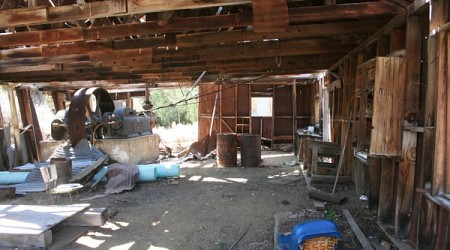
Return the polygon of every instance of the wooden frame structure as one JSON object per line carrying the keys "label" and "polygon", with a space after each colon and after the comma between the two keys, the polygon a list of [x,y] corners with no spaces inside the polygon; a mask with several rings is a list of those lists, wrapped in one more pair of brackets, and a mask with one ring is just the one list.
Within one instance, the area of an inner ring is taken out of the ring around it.
{"label": "wooden frame structure", "polygon": [[[131,100],[132,96],[144,96],[144,88],[171,88],[191,85],[203,72],[207,72],[200,83],[199,104],[199,139],[209,133],[211,121],[215,132],[259,133],[273,144],[294,142],[296,129],[321,122],[325,139],[358,151],[356,155],[348,149],[343,156],[342,174],[353,177],[359,193],[369,194],[369,208],[378,211],[379,222],[394,226],[396,237],[406,239],[419,248],[426,248],[432,245],[437,249],[447,249],[450,239],[449,213],[450,207],[450,98],[449,79],[450,63],[449,16],[450,2],[446,0],[271,0],[224,0],[208,1],[184,0],[0,0],[0,84],[7,87],[12,120],[5,127],[0,106],[0,168],[8,169],[7,150],[11,136],[16,149],[15,165],[31,160],[40,160],[38,143],[42,138],[30,91],[32,86],[52,94],[56,110],[64,109],[75,89],[93,86],[124,90],[113,94],[114,98]],[[251,117],[251,99],[254,95],[272,97],[272,117]],[[376,62],[374,67],[369,66],[371,59]]]}

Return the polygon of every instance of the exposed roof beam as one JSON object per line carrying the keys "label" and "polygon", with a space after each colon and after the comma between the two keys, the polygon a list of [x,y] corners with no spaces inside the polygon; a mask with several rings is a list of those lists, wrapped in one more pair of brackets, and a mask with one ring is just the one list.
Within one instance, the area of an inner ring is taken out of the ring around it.
{"label": "exposed roof beam", "polygon": [[330,67],[329,67],[328,71],[331,71],[335,69],[344,62],[350,58],[355,54],[363,49],[369,45],[377,41],[382,36],[387,34],[395,28],[402,24],[406,22],[407,13],[406,9],[403,11],[386,24],[378,31],[371,36],[352,50],[345,56],[335,63]]}
{"label": "exposed roof beam", "polygon": [[[164,24],[160,24],[156,21],[141,23],[136,23],[116,25],[104,27],[80,28],[46,30],[42,31],[21,32],[9,34],[0,35],[0,46],[9,46],[58,43],[124,37],[135,35],[147,35],[170,32],[178,32],[248,26],[253,24],[252,15],[247,13],[237,14],[188,18],[180,18],[168,20]],[[387,15],[397,13],[394,9],[382,3],[376,2],[366,2],[368,3],[349,4],[333,5],[340,10],[342,14],[332,14],[329,12],[339,12],[339,10],[331,11],[329,6],[309,7],[295,9],[290,11],[290,22],[307,21],[314,21],[326,19],[345,18],[361,18],[376,15]],[[309,14],[312,10],[316,14]]]}
{"label": "exposed roof beam", "polygon": [[6,27],[21,26],[60,22],[79,20],[83,19],[100,18],[111,16],[119,16],[144,13],[168,11],[186,9],[192,9],[232,5],[251,4],[252,0],[217,0],[213,1],[179,0],[135,0],[131,1],[123,0],[106,1],[69,5],[54,7],[47,7],[43,6],[0,11],[0,27]]}
{"label": "exposed roof beam", "polygon": [[[211,46],[204,47],[204,45],[200,48],[190,48],[167,51],[168,50],[158,50],[156,57],[152,51],[152,47],[164,46],[165,41],[161,39],[141,39],[143,40],[98,41],[83,43],[77,43],[58,46],[47,46],[4,50],[0,50],[0,59],[13,58],[40,57],[45,57],[66,55],[79,54],[86,54],[122,50],[135,50],[138,54],[149,52],[149,56],[153,56],[153,60],[160,60],[160,58],[165,56],[169,57],[173,56],[203,54],[213,55],[218,54],[222,57],[238,56],[237,52],[242,56],[254,56],[258,57],[258,54],[264,54],[264,50],[269,50],[266,52],[274,51],[274,55],[289,55],[291,52],[296,53],[307,53],[314,54],[319,50],[324,52],[336,50],[338,52],[344,52],[341,50],[351,49],[350,46],[337,44],[333,41],[326,41],[322,39],[313,39],[292,41],[239,43],[227,45]],[[337,47],[326,47],[331,45]]]}
{"label": "exposed roof beam", "polygon": [[[24,8],[0,11],[0,27],[26,26],[31,25],[48,23],[91,19],[112,16],[119,16],[152,12],[167,11],[179,9],[185,9],[200,8],[216,6],[235,5],[247,3],[252,3],[248,0],[244,1],[220,0],[212,1],[208,3],[197,3],[200,1],[190,0],[186,0],[181,2],[176,0],[156,1],[145,0],[141,1],[134,1],[128,4],[134,5],[139,4],[139,6],[128,6],[128,11],[122,13],[113,11],[111,6],[113,1],[108,1],[96,2],[78,5],[73,5],[54,7],[42,7]],[[305,7],[289,11],[289,15],[290,21],[305,21],[346,18],[357,18],[363,16],[393,14],[396,10],[382,2],[365,2],[361,3],[330,5],[310,7]],[[148,9],[147,6],[153,6],[154,4],[163,6]],[[150,2],[143,7],[141,2]],[[229,27],[238,27],[236,26],[226,26]],[[169,2],[178,2],[171,4]]]}

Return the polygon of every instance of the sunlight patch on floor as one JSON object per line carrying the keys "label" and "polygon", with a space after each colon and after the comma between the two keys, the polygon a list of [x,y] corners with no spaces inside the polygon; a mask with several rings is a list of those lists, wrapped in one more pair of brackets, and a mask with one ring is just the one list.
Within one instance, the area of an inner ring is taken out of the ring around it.
{"label": "sunlight patch on floor", "polygon": [[101,240],[95,239],[90,236],[83,236],[79,238],[78,238],[76,242],[77,243],[84,246],[95,249],[96,248],[97,248],[102,244],[106,241],[105,240]]}
{"label": "sunlight patch on floor", "polygon": [[131,242],[124,244],[116,246],[110,248],[110,250],[127,250],[131,248],[135,243],[134,241],[132,242]]}
{"label": "sunlight patch on floor", "polygon": [[297,176],[301,174],[300,170],[295,170],[291,172],[283,172],[279,174],[273,175],[268,175],[268,179],[270,179],[282,177],[293,176]]}
{"label": "sunlight patch on floor", "polygon": [[148,249],[149,250],[171,250],[169,248],[161,247],[159,247],[151,245]]}

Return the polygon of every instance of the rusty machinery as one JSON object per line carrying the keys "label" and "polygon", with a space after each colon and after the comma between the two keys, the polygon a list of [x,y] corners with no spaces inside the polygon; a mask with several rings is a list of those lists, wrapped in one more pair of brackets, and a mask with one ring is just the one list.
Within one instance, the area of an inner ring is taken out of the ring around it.
{"label": "rusty machinery", "polygon": [[91,141],[95,138],[127,138],[150,134],[152,133],[152,129],[155,125],[155,117],[149,112],[138,114],[135,110],[128,108],[115,108],[114,103],[108,92],[102,88],[82,88],[77,91],[73,97],[70,106],[68,110],[59,110],[51,124],[51,135],[53,139],[58,140],[69,139],[72,145],[76,145],[81,139],[88,137]]}

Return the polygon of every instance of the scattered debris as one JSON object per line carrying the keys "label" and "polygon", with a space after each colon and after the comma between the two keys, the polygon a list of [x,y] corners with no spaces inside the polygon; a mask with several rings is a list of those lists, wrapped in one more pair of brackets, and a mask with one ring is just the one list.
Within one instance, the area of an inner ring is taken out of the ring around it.
{"label": "scattered debris", "polygon": [[100,194],[102,195],[97,195],[85,198],[80,199],[80,201],[88,201],[96,199],[101,198],[108,196],[107,194]]}
{"label": "scattered debris", "polygon": [[284,200],[281,201],[281,204],[286,205],[290,205],[290,202],[289,201],[284,199]]}
{"label": "scattered debris", "polygon": [[287,185],[298,181],[302,179],[302,177],[293,175],[291,175],[287,176],[278,178],[268,181],[269,183],[281,185]]}
{"label": "scattered debris", "polygon": [[68,181],[71,182],[78,182],[82,184],[85,184],[95,172],[99,169],[102,164],[102,163],[106,161],[107,157],[103,156],[101,157],[91,164],[81,172],[77,175],[73,177]]}
{"label": "scattered debris", "polygon": [[243,237],[246,233],[250,227],[250,225],[248,226],[242,231],[241,232],[238,237],[232,245],[230,246],[228,250],[232,250]]}
{"label": "scattered debris", "polygon": [[349,223],[362,247],[362,249],[369,250],[373,249],[373,248],[368,240],[355,221],[352,216],[348,209],[343,209],[343,213]]}
{"label": "scattered debris", "polygon": [[293,161],[287,161],[282,164],[289,166],[294,166],[299,165],[296,160],[291,160]]}
{"label": "scattered debris", "polygon": [[314,190],[310,189],[308,194],[311,199],[323,201],[338,204],[342,204],[346,202],[348,198],[344,197],[340,197],[339,195],[326,193],[322,191],[318,190]]}

